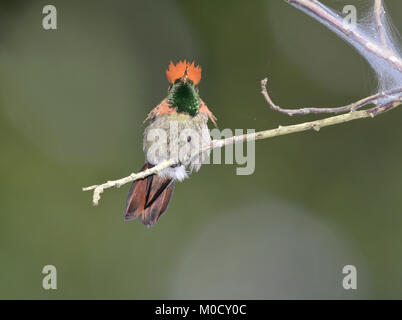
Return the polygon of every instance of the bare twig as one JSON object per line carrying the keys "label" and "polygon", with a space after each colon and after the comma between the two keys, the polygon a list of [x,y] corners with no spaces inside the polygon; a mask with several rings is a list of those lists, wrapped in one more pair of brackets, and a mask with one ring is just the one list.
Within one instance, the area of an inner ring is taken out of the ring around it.
{"label": "bare twig", "polygon": [[[208,145],[201,149],[194,157],[206,151],[213,149],[247,141],[265,139],[310,130],[319,131],[321,128],[347,122],[354,120],[368,118],[385,112],[397,106],[402,103],[402,99],[399,98],[386,105],[378,106],[362,111],[352,111],[348,113],[340,115],[294,125],[284,126],[279,126],[278,128],[247,134],[235,136],[226,139],[214,140]],[[178,160],[167,160],[150,169],[137,173],[133,173],[126,177],[116,180],[107,182],[103,184],[83,188],[84,191],[94,190],[93,197],[93,204],[96,205],[99,203],[101,193],[106,189],[115,187],[119,187],[130,182],[141,179],[153,174],[157,174],[167,168],[178,163]],[[361,101],[366,100],[365,105],[372,103],[380,96],[376,95],[362,100],[351,105],[363,104]],[[263,90],[264,97],[272,102],[266,90],[266,78],[261,83]],[[279,107],[275,106],[279,110],[286,110]],[[345,110],[350,110],[345,107]]]}
{"label": "bare twig", "polygon": [[339,107],[331,107],[323,108],[311,107],[295,109],[285,109],[280,107],[273,102],[268,93],[266,89],[267,82],[267,78],[261,81],[261,92],[271,109],[286,114],[290,116],[297,115],[317,114],[328,113],[342,113],[351,111],[355,111],[367,105],[372,104],[377,104],[380,98],[395,96],[402,96],[402,87],[397,88],[374,94],[374,95],[364,98],[358,101],[345,106]]}
{"label": "bare twig", "polygon": [[87,191],[94,190],[93,195],[93,205],[98,205],[101,195],[105,189],[112,188],[118,188],[121,186],[136,180],[142,179],[150,175],[159,173],[161,171],[177,163],[173,160],[169,160],[161,163],[149,169],[142,171],[138,173],[132,173],[128,176],[117,180],[109,181],[100,185],[95,185],[83,188],[82,191]]}
{"label": "bare twig", "polygon": [[375,0],[374,7],[374,13],[376,21],[378,35],[380,39],[381,44],[386,48],[388,47],[384,31],[384,27],[382,21],[382,17],[384,13],[384,9],[382,0]]}

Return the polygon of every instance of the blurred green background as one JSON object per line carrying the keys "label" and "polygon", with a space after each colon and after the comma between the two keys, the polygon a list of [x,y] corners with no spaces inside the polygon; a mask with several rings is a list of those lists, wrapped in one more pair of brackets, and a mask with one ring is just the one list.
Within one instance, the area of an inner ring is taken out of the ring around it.
{"label": "blurred green background", "polygon": [[[168,210],[153,228],[147,229],[137,221],[123,222],[123,211],[129,186],[105,191],[98,207],[91,206],[92,193],[80,191],[82,187],[125,176],[141,167],[144,160],[142,149],[142,122],[148,111],[165,97],[168,84],[164,72],[170,60],[193,59],[203,67],[200,94],[217,117],[220,128],[250,128],[261,130],[308,120],[317,117],[289,117],[269,110],[260,93],[259,81],[268,75],[271,95],[279,105],[292,107],[344,105],[372,93],[376,84],[368,64],[349,46],[311,18],[282,1],[272,0],[236,1],[155,1],[51,1],[58,11],[58,30],[45,31],[42,27],[42,8],[48,1],[2,1],[0,5],[0,137],[1,144],[0,221],[0,298],[78,299],[235,298],[402,298],[402,187],[401,108],[371,120],[361,120],[313,132],[308,132],[256,142],[256,170],[252,176],[236,176],[236,165],[205,165],[201,171],[177,186]],[[49,264],[57,266],[59,289],[46,291],[42,287],[42,267]],[[346,291],[342,286],[342,267],[349,264],[357,266],[358,289]],[[397,28],[402,31],[402,1],[385,1]]]}

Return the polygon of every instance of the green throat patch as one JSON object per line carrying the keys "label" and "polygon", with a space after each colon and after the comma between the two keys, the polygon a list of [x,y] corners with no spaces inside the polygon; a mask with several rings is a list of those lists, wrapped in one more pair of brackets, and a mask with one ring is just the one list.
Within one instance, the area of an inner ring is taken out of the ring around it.
{"label": "green throat patch", "polygon": [[191,81],[184,82],[179,79],[174,83],[169,91],[168,98],[169,105],[176,108],[177,112],[182,113],[187,113],[194,117],[197,114],[200,107],[200,101],[199,96],[196,89]]}

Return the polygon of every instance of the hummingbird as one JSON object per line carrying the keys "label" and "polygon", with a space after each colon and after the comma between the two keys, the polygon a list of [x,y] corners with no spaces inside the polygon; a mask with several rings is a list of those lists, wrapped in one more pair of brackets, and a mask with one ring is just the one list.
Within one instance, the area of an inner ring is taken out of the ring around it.
{"label": "hummingbird", "polygon": [[143,149],[145,156],[145,163],[140,171],[151,168],[168,159],[178,159],[178,163],[155,174],[133,182],[127,198],[125,212],[125,220],[139,219],[145,226],[152,227],[166,210],[173,194],[176,181],[184,181],[193,171],[197,172],[201,167],[202,161],[209,156],[209,151],[200,153],[200,148],[210,143],[211,139],[208,124],[208,119],[216,126],[216,118],[200,97],[198,86],[201,79],[201,67],[194,62],[190,63],[185,60],[175,64],[171,61],[165,73],[169,82],[167,97],[162,100],[160,104],[150,111],[144,122],[150,121],[144,132]]}

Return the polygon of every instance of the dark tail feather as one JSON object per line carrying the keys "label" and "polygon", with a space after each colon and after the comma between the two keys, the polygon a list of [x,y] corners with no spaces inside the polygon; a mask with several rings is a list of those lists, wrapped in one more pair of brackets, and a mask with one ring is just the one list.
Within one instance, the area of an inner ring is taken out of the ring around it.
{"label": "dark tail feather", "polygon": [[[172,196],[174,188],[174,180],[168,177],[161,177],[156,175],[152,175],[140,180],[134,181],[129,192],[126,205],[125,214],[125,220],[131,220],[138,217],[144,225],[149,227],[153,225],[166,210]],[[143,171],[151,167],[147,162],[140,171]]]}

